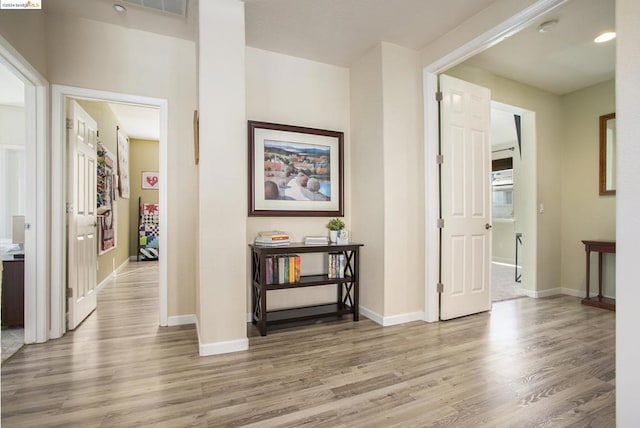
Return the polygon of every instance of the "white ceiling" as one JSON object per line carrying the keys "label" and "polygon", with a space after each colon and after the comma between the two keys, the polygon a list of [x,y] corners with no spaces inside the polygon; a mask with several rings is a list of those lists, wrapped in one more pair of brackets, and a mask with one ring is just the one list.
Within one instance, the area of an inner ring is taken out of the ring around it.
{"label": "white ceiling", "polygon": [[125,104],[109,103],[108,105],[116,117],[120,127],[127,136],[131,138],[150,140],[159,140],[159,109],[153,108],[129,105]]}
{"label": "white ceiling", "polygon": [[24,106],[24,83],[14,75],[5,65],[0,62],[0,105],[20,106]]}
{"label": "white ceiling", "polygon": [[[45,13],[61,14],[99,21],[139,30],[195,41],[197,33],[197,0],[187,0],[186,18],[173,14],[157,11],[116,0],[50,0],[42,3]],[[127,11],[122,14],[116,12],[112,6],[117,3],[124,5]]]}
{"label": "white ceiling", "polygon": [[246,45],[336,65],[347,66],[380,41],[385,41],[417,50],[425,46],[495,1],[493,0],[288,0],[245,0],[246,32]]}
{"label": "white ceiling", "polygon": [[[592,42],[595,37],[605,31],[615,31],[615,0],[573,0],[536,21],[533,25],[494,47],[470,59],[467,63],[511,79],[557,94],[565,94],[615,77],[615,41],[599,44]],[[554,29],[547,33],[540,33],[537,28],[540,23],[556,18],[559,22]]]}

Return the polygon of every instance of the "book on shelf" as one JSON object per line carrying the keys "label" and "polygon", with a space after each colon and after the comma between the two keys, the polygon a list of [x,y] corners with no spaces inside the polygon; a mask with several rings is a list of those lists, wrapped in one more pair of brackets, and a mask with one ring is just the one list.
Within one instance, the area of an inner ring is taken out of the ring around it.
{"label": "book on shelf", "polygon": [[290,236],[287,232],[274,230],[272,231],[264,231],[258,232],[258,236],[257,239],[276,241],[281,240],[290,240]]}
{"label": "book on shelf", "polygon": [[265,283],[268,285],[279,284],[296,283],[300,281],[300,270],[301,260],[299,255],[276,255],[266,257],[265,262]]}
{"label": "book on shelf", "polygon": [[328,245],[328,238],[325,236],[307,236],[303,238],[303,243],[306,245]]}
{"label": "book on shelf", "polygon": [[336,278],[340,279],[346,277],[344,276],[345,270],[345,258],[344,253],[328,253],[328,267],[327,272],[328,278]]}
{"label": "book on shelf", "polygon": [[273,240],[269,238],[265,238],[257,237],[254,242],[255,245],[267,247],[272,247],[287,246],[291,243],[289,239],[283,240],[284,239]]}

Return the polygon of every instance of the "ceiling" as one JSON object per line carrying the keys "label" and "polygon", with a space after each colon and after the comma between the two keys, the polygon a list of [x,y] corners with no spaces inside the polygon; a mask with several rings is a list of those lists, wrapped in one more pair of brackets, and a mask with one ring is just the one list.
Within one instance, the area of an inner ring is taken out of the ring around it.
{"label": "ceiling", "polygon": [[160,127],[159,116],[159,109],[125,104],[113,103],[108,103],[117,120],[120,127],[128,137],[132,138],[150,140],[159,140],[159,131]]}
{"label": "ceiling", "polygon": [[[383,41],[419,50],[493,3],[495,0],[351,0],[245,0],[246,30],[246,42],[249,46],[341,66],[348,66],[370,48]],[[572,0],[500,44],[470,59],[468,63],[517,81],[558,94],[563,94],[613,78],[615,63],[615,41],[600,45],[593,44],[593,38],[602,31],[613,29],[615,23],[614,0]],[[198,0],[187,0],[186,17],[144,9],[129,3],[123,3],[128,8],[126,14],[118,14],[112,7],[117,0],[56,0],[43,3],[46,13],[62,13],[191,40],[196,40]],[[556,19],[560,22],[552,32],[539,33],[536,28],[542,21]]]}
{"label": "ceiling", "polygon": [[254,47],[341,66],[347,66],[380,41],[384,41],[418,50],[441,36],[491,4],[493,0],[392,0],[245,0],[246,32],[246,44]]}
{"label": "ceiling", "polygon": [[[43,2],[43,8],[46,13],[60,14],[68,16],[73,16],[118,25],[129,28],[195,41],[197,33],[197,0],[187,0],[186,17],[142,7],[131,3],[141,2],[137,0],[129,0],[129,2],[123,2],[116,0],[53,0]],[[126,8],[126,12],[121,14],[115,11],[113,7],[116,3],[121,4]],[[155,0],[150,3],[159,3],[163,0]],[[147,2],[150,0],[142,0]]]}
{"label": "ceiling", "polygon": [[[595,37],[605,31],[615,31],[615,0],[573,0],[551,12],[531,26],[492,48],[470,59],[467,63],[508,78],[560,95],[575,91],[615,77],[615,41],[599,44],[592,42]],[[544,33],[538,32],[538,25],[553,18],[559,22],[552,31]]]}

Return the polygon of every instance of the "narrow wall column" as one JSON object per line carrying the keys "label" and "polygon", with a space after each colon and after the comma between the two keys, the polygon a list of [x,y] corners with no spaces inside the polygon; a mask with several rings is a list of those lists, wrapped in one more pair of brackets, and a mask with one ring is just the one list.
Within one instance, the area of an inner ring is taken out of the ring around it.
{"label": "narrow wall column", "polygon": [[199,189],[199,255],[197,308],[200,356],[245,350],[249,347],[246,332],[246,259],[248,252],[246,245],[247,185],[247,153],[245,109],[245,48],[244,3],[238,0],[200,1],[199,8],[199,43],[198,50],[200,134]]}

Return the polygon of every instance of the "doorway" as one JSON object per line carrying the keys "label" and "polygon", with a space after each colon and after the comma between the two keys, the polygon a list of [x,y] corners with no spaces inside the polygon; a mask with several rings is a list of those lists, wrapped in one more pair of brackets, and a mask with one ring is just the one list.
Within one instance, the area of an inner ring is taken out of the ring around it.
{"label": "doorway", "polygon": [[[65,145],[61,144],[65,139],[65,102],[70,98],[96,102],[124,104],[159,109],[159,141],[158,145],[159,159],[158,173],[162,176],[166,176],[167,126],[167,114],[168,104],[167,100],[63,86],[53,85],[52,90],[53,131],[52,136],[53,147],[52,160],[53,167],[52,200],[52,221],[54,225],[59,225],[62,230],[65,221],[64,208],[62,201],[66,200],[65,181],[64,176],[66,169],[66,150]],[[54,266],[66,266],[65,250],[66,246],[66,237],[54,228],[52,239],[52,246],[57,250],[52,252],[52,311],[52,320],[51,324],[52,336],[59,337],[63,335],[66,330],[65,314],[66,310],[65,298],[63,293],[66,282],[66,275],[63,269],[53,269]],[[159,325],[167,326],[167,271],[165,258],[161,256],[158,263],[159,279]],[[163,179],[158,184],[158,195],[160,211],[159,218],[159,229],[163,231],[167,230],[166,214],[167,200],[166,183]],[[160,254],[166,254],[167,239],[160,239]]]}

